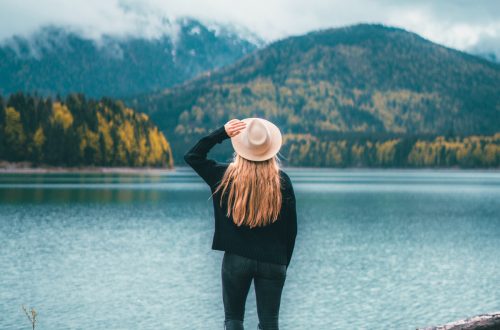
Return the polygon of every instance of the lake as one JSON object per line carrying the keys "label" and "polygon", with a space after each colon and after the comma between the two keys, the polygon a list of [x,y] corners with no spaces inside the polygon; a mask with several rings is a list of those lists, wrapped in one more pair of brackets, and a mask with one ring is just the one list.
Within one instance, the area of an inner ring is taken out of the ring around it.
{"label": "lake", "polygon": [[[0,329],[28,329],[30,325],[21,308],[22,303],[35,309],[39,312],[37,329],[223,329],[220,269],[223,253],[211,250],[213,227],[213,211],[209,188],[190,168],[178,168],[175,172],[164,174],[0,174]],[[280,314],[281,329],[407,329],[440,324],[500,309],[500,171],[421,170],[313,169],[284,168],[293,181],[297,199],[298,223],[297,242],[284,289]],[[245,325],[248,330],[258,328],[253,285],[248,298]]]}

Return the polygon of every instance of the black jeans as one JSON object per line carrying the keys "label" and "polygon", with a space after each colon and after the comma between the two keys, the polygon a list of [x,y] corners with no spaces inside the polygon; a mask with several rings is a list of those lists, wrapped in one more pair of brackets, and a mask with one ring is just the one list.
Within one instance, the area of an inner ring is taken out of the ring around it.
{"label": "black jeans", "polygon": [[225,252],[223,259],[221,272],[222,278],[223,299],[225,315],[225,329],[232,330],[240,330],[244,329],[243,324],[246,300],[252,280],[254,280],[259,325],[258,329],[269,330],[279,329],[278,321],[281,296],[286,277],[287,266],[273,263],[262,262],[234,254]]}

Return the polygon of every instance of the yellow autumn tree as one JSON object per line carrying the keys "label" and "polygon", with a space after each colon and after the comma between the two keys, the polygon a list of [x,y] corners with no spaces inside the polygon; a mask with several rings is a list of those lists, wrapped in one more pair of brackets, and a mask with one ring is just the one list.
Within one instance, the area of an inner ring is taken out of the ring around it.
{"label": "yellow autumn tree", "polygon": [[62,104],[59,102],[54,102],[53,104],[51,118],[50,116],[50,120],[52,124],[56,123],[60,124],[66,131],[73,123],[73,116],[66,105]]}
{"label": "yellow autumn tree", "polygon": [[106,164],[110,163],[113,156],[113,152],[114,142],[111,136],[111,130],[112,124],[107,121],[103,115],[99,112],[97,112],[98,124],[98,129],[100,150],[102,162]]}
{"label": "yellow autumn tree", "polygon": [[148,165],[162,165],[165,161],[165,151],[167,150],[168,146],[167,142],[163,134],[158,131],[158,128],[154,127],[155,128],[150,128],[148,133],[149,139],[150,151],[149,149]]}
{"label": "yellow autumn tree", "polygon": [[33,136],[33,148],[32,152],[33,154],[33,158],[38,162],[43,154],[43,149],[46,139],[42,126],[39,126],[35,132]]}
{"label": "yellow autumn tree", "polygon": [[120,126],[118,128],[118,135],[120,139],[123,144],[125,150],[128,154],[132,154],[133,150],[134,152],[136,148],[136,143],[134,127],[133,126],[128,120],[124,120]]}
{"label": "yellow autumn tree", "polygon": [[99,134],[95,132],[88,128],[86,124],[78,128],[78,133],[80,140],[79,151],[80,149],[80,158],[83,159],[86,164],[92,164],[99,163],[101,159],[100,155],[99,144]]}

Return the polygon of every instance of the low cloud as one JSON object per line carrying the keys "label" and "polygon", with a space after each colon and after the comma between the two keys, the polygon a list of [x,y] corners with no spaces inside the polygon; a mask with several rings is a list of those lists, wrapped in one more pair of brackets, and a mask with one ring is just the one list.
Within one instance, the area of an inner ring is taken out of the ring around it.
{"label": "low cloud", "polygon": [[62,0],[1,0],[0,5],[0,40],[4,40],[14,35],[28,36],[43,26],[50,25],[63,26],[86,37],[98,40],[104,35],[120,37],[138,36],[148,38],[154,38],[166,34],[176,37],[176,18],[187,16],[199,19],[206,24],[217,22],[236,25],[254,32],[268,42],[292,35],[302,34],[316,29],[342,26],[361,22],[380,23],[401,27],[419,34],[430,40],[454,48],[484,53],[494,53],[500,58],[500,21],[500,2],[491,0],[464,1],[458,0],[439,1],[423,0],[418,1],[396,0],[352,0],[348,2],[339,0],[256,0],[250,1],[214,0],[74,0],[70,1]]}

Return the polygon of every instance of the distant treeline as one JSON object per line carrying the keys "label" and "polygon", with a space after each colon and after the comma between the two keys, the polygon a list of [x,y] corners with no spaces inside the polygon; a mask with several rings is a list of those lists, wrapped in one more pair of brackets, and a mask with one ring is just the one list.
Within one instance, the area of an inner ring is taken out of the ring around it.
{"label": "distant treeline", "polygon": [[281,152],[288,164],[295,166],[354,167],[459,167],[463,168],[486,167],[500,167],[500,132],[492,136],[469,136],[465,137],[437,136],[432,138],[426,137],[414,137],[406,136],[390,138],[382,138],[370,137],[360,138],[355,136],[326,141],[307,134],[303,135],[290,134],[285,136],[284,142],[286,149]]}
{"label": "distant treeline", "polygon": [[13,162],[27,161],[37,165],[79,166],[84,165],[113,166],[174,166],[170,146],[164,136],[145,114],[137,113],[119,101],[103,98],[99,100],[87,99],[83,94],[70,94],[63,100],[58,95],[55,99],[20,93],[10,95],[7,100],[0,96],[0,159]]}

